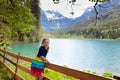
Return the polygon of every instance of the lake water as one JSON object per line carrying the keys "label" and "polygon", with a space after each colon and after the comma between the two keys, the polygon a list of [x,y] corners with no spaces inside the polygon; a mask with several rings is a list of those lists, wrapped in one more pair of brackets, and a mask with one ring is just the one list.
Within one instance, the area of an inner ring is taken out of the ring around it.
{"label": "lake water", "polygon": [[[49,52],[47,56],[47,59],[52,63],[59,65],[67,65],[68,67],[80,70],[88,70],[95,71],[99,73],[108,72],[112,72],[117,75],[120,75],[120,41],[116,41],[102,40],[88,40],[70,39],[50,39],[50,48]],[[24,44],[20,44],[12,46],[10,51],[11,51],[15,53],[21,52],[20,53],[25,56],[34,58],[37,54],[37,50],[38,50],[40,44],[38,43],[28,43]]]}

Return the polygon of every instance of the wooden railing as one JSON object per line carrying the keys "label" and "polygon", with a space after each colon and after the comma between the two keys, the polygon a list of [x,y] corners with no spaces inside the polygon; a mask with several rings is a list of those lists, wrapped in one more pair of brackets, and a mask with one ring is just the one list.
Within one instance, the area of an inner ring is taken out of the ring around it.
{"label": "wooden railing", "polygon": [[[30,62],[31,63],[33,59],[22,56],[14,54],[10,52],[0,49],[0,55],[3,59],[3,62],[1,58],[0,60],[0,63],[2,63],[14,77],[16,80],[25,80],[23,77],[18,74],[18,68],[27,73],[28,73],[33,76],[35,77],[37,76],[32,75],[30,71],[31,70],[23,66],[18,63],[20,61],[18,60],[23,60],[27,62]],[[14,65],[16,68],[14,72],[9,66],[8,67],[7,61]],[[8,55],[12,57],[17,59],[14,61],[8,57],[6,56]],[[43,78],[46,80],[51,80],[49,78],[45,77]],[[16,61],[16,62],[15,63],[15,61]]]}
{"label": "wooden railing", "polygon": [[[28,73],[32,76],[33,76],[30,72],[30,70],[23,66],[18,63],[19,60],[23,60],[31,63],[33,59],[18,55],[12,53],[4,50],[0,49],[0,55],[3,59],[4,60],[0,60],[0,64],[1,62],[10,72],[16,79],[17,80],[24,80],[24,78],[22,78],[19,74],[18,76],[17,70],[18,72],[18,68],[26,72],[27,73]],[[47,66],[45,67],[53,70],[64,74],[70,76],[77,78],[81,80],[112,80],[114,79],[108,78],[106,78],[101,76],[95,75],[88,73],[72,69],[56,65],[51,63],[47,63],[46,65]],[[6,64],[6,60],[11,63],[16,67],[15,71],[14,71],[8,67],[7,62]],[[16,58],[16,62],[12,61],[12,59],[10,59],[7,57],[5,56],[7,55],[11,56],[15,58]],[[45,77],[44,76],[45,80],[51,80],[49,78]],[[119,80],[118,78],[117,80]]]}

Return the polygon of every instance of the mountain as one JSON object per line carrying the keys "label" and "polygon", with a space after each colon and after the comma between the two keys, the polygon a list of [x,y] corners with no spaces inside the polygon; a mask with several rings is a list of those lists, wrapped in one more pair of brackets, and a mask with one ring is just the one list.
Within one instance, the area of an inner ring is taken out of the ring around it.
{"label": "mountain", "polygon": [[[61,34],[66,34],[80,36],[85,38],[106,39],[119,39],[120,41],[120,0],[113,0],[116,2],[112,2],[116,4],[110,4],[112,5],[106,8],[103,9],[105,10],[102,9],[98,16],[98,20],[96,26],[94,23],[96,19],[95,18],[95,12],[94,14],[93,10],[86,11],[82,16],[77,19],[76,20],[73,24],[70,25],[72,26],[63,31],[59,32]],[[89,15],[90,13],[90,17]],[[98,7],[97,8],[98,10]]]}
{"label": "mountain", "polygon": [[[45,11],[41,10],[41,20],[43,29],[47,31],[52,32],[60,30],[70,29],[69,30],[74,28],[77,27],[84,27],[88,26],[92,24],[95,24],[96,20],[96,15],[95,11],[93,7],[88,7],[90,8],[87,8],[83,14],[79,17],[74,19],[68,18],[59,13],[59,12],[51,10]],[[110,4],[109,2],[102,3],[100,4],[96,7],[99,13],[97,23],[102,21],[104,20],[116,18],[114,17],[116,16],[113,14],[117,13],[119,13],[115,15],[120,15],[119,14],[120,10],[119,6],[120,8],[120,0],[111,0]],[[109,17],[111,16],[112,18]],[[100,7],[101,6],[103,7]]]}
{"label": "mountain", "polygon": [[[111,15],[111,13],[115,13],[113,12],[115,11],[119,12],[120,8],[119,9],[120,5],[120,0],[111,0],[110,4],[109,2],[102,3],[100,4],[95,8],[97,9],[99,13],[98,17],[98,21],[105,19]],[[86,9],[86,11],[81,15],[83,16],[78,17],[69,27],[69,28],[72,27],[80,27],[89,26],[92,22],[94,24],[96,21],[96,13],[94,9],[93,8],[90,8]]]}
{"label": "mountain", "polygon": [[69,27],[67,26],[71,26],[70,25],[74,20],[75,19],[68,18],[64,16],[58,12],[51,10],[45,11],[41,10],[41,20],[43,29],[49,32],[51,32],[64,29],[67,28]]}

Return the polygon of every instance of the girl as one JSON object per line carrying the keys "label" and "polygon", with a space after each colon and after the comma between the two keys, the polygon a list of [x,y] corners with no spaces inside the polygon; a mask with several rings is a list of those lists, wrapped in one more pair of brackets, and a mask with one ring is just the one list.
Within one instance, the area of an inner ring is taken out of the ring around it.
{"label": "girl", "polygon": [[38,57],[34,57],[36,58],[32,61],[31,68],[31,73],[36,76],[36,80],[43,80],[44,74],[45,63],[49,63],[49,62],[46,58],[47,52],[48,54],[49,46],[49,39],[48,38],[44,38],[42,41],[42,45],[40,46],[37,56]]}

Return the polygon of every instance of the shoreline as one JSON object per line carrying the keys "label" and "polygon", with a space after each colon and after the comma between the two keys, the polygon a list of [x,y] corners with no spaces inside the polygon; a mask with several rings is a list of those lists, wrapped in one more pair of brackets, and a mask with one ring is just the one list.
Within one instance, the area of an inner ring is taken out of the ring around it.
{"label": "shoreline", "polygon": [[60,38],[53,37],[49,39],[67,39],[80,40],[97,40],[110,41],[116,41],[120,42],[120,40],[116,39],[98,39],[86,38],[68,38],[64,37]]}
{"label": "shoreline", "polygon": [[[58,37],[60,38],[54,37],[49,38],[52,39],[65,39],[78,40],[95,40],[108,41],[115,41],[120,42],[120,40],[114,39],[98,39],[86,38],[68,38],[64,37],[66,38],[60,37],[62,38]],[[9,46],[13,45],[20,44],[33,43],[40,43],[38,42],[26,42],[18,41],[14,43]]]}
{"label": "shoreline", "polygon": [[82,36],[72,35],[64,35],[54,34],[56,35],[51,34],[49,35],[45,35],[44,38],[45,36],[49,38],[56,39],[56,38],[59,39],[74,39],[87,40],[103,40],[116,41],[120,41],[120,38],[114,39],[109,39],[105,38],[107,39],[103,39],[97,38],[99,39],[93,38],[86,38]]}

